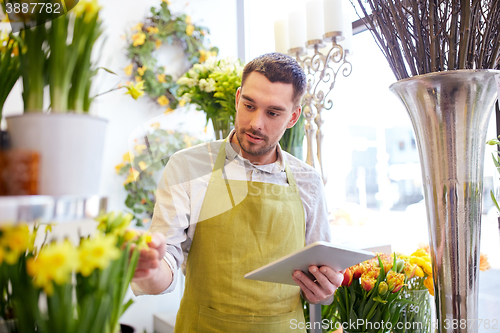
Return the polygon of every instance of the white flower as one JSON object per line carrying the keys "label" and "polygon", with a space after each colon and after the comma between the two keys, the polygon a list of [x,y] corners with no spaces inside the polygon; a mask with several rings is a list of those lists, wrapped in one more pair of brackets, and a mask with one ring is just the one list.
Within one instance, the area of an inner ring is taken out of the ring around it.
{"label": "white flower", "polygon": [[189,87],[190,88],[194,87],[196,84],[196,80],[194,79],[183,76],[177,82],[178,85],[185,85]]}
{"label": "white flower", "polygon": [[202,79],[199,81],[199,85],[201,90],[207,92],[213,92],[215,89],[215,80],[214,80],[211,78],[207,79],[209,80]]}

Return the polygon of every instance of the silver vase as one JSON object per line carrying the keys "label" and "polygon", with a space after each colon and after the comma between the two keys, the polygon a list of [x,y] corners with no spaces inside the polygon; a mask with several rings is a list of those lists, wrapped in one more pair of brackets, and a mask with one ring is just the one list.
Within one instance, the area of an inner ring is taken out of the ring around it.
{"label": "silver vase", "polygon": [[456,70],[422,75],[399,81],[390,86],[391,91],[399,97],[405,106],[411,119],[419,151],[427,211],[436,305],[438,332],[478,332],[478,284],[483,178],[483,165],[487,127],[497,96],[494,76],[500,72],[491,70]]}

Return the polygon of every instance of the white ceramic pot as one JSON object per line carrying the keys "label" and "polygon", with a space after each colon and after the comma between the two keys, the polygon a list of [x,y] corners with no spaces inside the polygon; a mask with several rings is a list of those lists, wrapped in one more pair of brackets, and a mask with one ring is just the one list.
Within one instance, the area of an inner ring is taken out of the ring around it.
{"label": "white ceramic pot", "polygon": [[7,126],[11,141],[11,147],[15,148],[37,150],[40,154],[39,194],[57,196],[68,195],[89,196],[98,194],[100,181],[102,158],[107,120],[100,118],[83,114],[52,114],[28,113],[23,115],[7,117]]}

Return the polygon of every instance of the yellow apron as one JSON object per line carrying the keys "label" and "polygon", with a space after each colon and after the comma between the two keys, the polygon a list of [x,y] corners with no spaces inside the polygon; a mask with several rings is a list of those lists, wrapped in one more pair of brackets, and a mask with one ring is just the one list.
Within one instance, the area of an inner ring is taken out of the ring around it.
{"label": "yellow apron", "polygon": [[[218,199],[229,194],[234,207],[218,215],[200,221],[196,227],[186,265],[186,286],[176,321],[174,333],[209,332],[236,333],[253,332],[258,333],[307,332],[296,327],[304,327],[304,320],[300,297],[300,288],[295,286],[250,280],[244,278],[245,274],[305,246],[305,220],[302,202],[294,179],[287,164],[285,168],[289,186],[255,182],[239,181],[223,179],[222,175],[226,154],[224,141],[221,146],[200,212],[200,217],[205,215],[212,216],[208,212],[218,205]],[[243,200],[235,202],[233,192],[247,193]]]}

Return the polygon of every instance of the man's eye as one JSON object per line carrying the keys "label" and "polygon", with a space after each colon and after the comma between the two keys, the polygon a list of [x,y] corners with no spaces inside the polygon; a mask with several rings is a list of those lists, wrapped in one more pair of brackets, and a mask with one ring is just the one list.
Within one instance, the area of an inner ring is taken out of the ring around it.
{"label": "man's eye", "polygon": [[280,115],[279,114],[274,112],[268,112],[268,113],[271,117],[275,117]]}
{"label": "man's eye", "polygon": [[245,104],[245,107],[248,109],[253,109],[253,106],[248,104]]}

